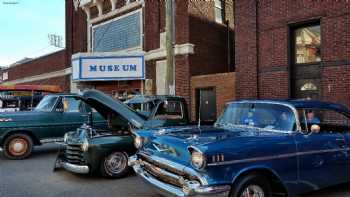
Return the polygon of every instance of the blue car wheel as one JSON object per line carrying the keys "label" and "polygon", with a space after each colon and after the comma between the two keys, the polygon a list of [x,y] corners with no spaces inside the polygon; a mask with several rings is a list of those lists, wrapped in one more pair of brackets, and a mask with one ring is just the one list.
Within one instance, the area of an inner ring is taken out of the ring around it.
{"label": "blue car wheel", "polygon": [[241,178],[234,186],[232,189],[230,197],[272,197],[271,187],[269,181],[264,176],[253,174],[252,174]]}

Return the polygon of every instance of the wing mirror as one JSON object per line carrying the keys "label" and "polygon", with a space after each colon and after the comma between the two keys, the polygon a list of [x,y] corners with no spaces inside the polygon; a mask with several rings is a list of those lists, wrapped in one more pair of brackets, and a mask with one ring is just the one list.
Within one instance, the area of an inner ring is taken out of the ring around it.
{"label": "wing mirror", "polygon": [[313,124],[311,127],[310,131],[312,132],[310,133],[316,133],[316,134],[320,132],[320,126],[316,124]]}

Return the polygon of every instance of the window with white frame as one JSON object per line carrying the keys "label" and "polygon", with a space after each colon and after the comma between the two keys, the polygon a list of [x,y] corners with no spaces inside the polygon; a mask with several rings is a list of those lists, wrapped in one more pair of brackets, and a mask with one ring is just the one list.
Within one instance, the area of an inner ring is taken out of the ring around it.
{"label": "window with white frame", "polygon": [[215,12],[215,21],[218,23],[223,23],[224,21],[225,13],[224,4],[225,0],[215,0],[215,4],[214,8]]}

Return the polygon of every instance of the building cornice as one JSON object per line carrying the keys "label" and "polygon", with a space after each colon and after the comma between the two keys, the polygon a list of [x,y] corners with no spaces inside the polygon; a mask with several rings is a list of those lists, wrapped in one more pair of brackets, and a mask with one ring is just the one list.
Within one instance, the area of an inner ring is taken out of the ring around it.
{"label": "building cornice", "polygon": [[[88,23],[91,24],[100,22],[119,14],[135,8],[143,5],[144,4],[144,0],[137,0],[133,2],[131,2],[128,0],[125,1],[125,5],[123,7],[119,8],[116,7],[117,3],[118,0],[81,0],[79,3],[78,0],[74,0],[74,5],[76,10],[77,10],[79,6],[85,13],[86,14]],[[103,9],[104,4],[102,3],[105,1],[110,1],[111,6],[111,10],[107,13],[105,14],[103,13],[104,7]],[[98,16],[92,19],[91,16],[91,9],[92,7],[96,7],[98,11]]]}
{"label": "building cornice", "polygon": [[[184,43],[186,44],[175,45],[174,48],[174,54],[177,55],[185,55],[194,54],[194,44],[188,43]],[[160,48],[158,49],[152,50],[147,52],[145,55],[145,60],[148,61],[148,60],[161,59],[166,57],[166,49],[164,48]]]}
{"label": "building cornice", "polygon": [[[154,60],[158,59],[162,59],[166,58],[166,49],[162,47],[157,49],[146,52],[140,50],[140,49],[128,51],[128,50],[124,51],[112,52],[97,52],[89,53],[91,52],[85,53],[77,53],[72,55],[72,59],[78,58],[78,57],[99,56],[111,56],[115,55],[117,56],[140,55],[144,55],[146,61]],[[174,47],[174,51],[175,55],[185,55],[194,54],[194,44],[188,43],[184,43],[186,44],[175,45]]]}

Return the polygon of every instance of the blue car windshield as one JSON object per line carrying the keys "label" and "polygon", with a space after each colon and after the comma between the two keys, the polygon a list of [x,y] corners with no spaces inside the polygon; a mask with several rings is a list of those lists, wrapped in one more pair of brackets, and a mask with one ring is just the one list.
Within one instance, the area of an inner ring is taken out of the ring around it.
{"label": "blue car windshield", "polygon": [[257,128],[262,129],[277,130],[286,131],[291,131],[295,129],[296,122],[294,113],[290,108],[286,106],[281,104],[267,103],[231,103],[227,105],[222,114],[218,119],[215,124],[216,127],[225,128],[231,128],[239,126],[248,126]]}

